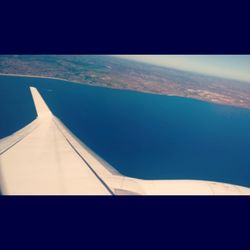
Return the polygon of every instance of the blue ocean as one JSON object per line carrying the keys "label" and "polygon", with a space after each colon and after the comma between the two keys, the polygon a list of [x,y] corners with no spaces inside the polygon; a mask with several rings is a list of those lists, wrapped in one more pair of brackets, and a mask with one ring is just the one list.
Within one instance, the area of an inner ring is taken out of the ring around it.
{"label": "blue ocean", "polygon": [[94,87],[57,80],[37,78],[6,76],[0,76],[0,138],[7,136],[31,122],[36,116],[35,109],[29,89],[31,85],[38,89],[52,111],[70,130],[90,148],[120,172],[127,176],[145,179],[186,179],[207,180],[231,183],[250,187],[250,110],[234,107],[214,104],[188,98],[141,93],[132,91]]}

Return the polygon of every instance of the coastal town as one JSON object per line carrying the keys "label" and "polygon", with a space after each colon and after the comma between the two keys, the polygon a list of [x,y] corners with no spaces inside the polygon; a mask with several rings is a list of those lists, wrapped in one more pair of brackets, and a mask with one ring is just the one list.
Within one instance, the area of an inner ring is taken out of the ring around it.
{"label": "coastal town", "polygon": [[137,62],[110,56],[85,56],[41,55],[36,56],[0,55],[0,74],[32,76],[54,78],[84,84],[121,89],[125,89],[143,92],[154,93],[164,95],[171,95],[197,99],[214,103],[235,106],[245,108],[250,108],[250,82],[245,82],[237,80],[223,78],[163,67]]}

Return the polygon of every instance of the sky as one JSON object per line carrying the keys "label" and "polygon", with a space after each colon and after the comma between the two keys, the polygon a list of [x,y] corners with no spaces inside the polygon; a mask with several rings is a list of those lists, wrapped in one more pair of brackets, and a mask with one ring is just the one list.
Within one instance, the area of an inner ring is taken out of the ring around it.
{"label": "sky", "polygon": [[134,60],[157,65],[179,69],[191,71],[199,73],[203,73],[211,75],[223,77],[246,81],[250,83],[250,55],[116,55],[119,57]]}

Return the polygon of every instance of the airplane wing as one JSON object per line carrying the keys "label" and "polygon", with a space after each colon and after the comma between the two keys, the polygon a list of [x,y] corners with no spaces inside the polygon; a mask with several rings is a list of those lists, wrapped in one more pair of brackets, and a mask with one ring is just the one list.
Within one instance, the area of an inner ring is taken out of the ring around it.
{"label": "airplane wing", "polygon": [[31,123],[22,129],[0,141],[0,192],[5,195],[92,195],[225,195],[250,195],[250,188],[217,182],[189,180],[143,180],[124,176],[90,150],[87,146],[71,133],[69,129],[56,117],[52,113],[35,87],[30,87],[31,92],[37,112],[37,118]]}

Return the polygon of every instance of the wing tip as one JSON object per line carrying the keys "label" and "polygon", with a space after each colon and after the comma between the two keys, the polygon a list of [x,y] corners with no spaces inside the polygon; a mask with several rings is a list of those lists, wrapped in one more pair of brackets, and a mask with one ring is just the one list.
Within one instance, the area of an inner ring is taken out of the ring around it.
{"label": "wing tip", "polygon": [[38,117],[42,117],[47,116],[52,114],[49,108],[44,100],[37,89],[33,86],[30,86],[30,89],[34,103],[37,113]]}

